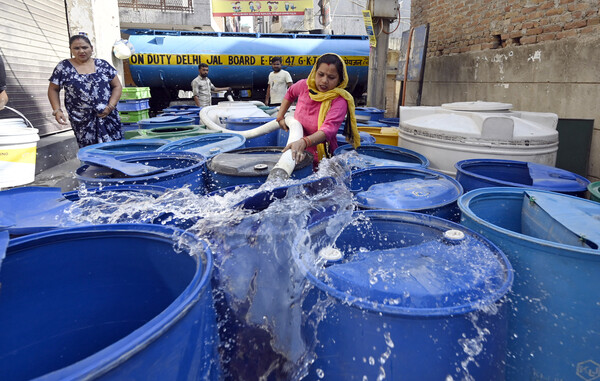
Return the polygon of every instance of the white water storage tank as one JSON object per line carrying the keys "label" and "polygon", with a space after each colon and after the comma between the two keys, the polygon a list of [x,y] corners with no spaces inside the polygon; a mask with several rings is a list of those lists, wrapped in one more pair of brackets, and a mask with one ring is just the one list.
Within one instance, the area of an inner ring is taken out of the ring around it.
{"label": "white water storage tank", "polygon": [[513,104],[477,101],[475,102],[461,102],[444,104],[440,107],[400,107],[400,121],[399,146],[418,152],[430,160],[430,168],[454,176],[456,172],[454,164],[461,160],[482,158],[503,159],[532,162],[554,166],[558,148],[557,115],[552,113],[543,113],[519,111],[512,111]]}

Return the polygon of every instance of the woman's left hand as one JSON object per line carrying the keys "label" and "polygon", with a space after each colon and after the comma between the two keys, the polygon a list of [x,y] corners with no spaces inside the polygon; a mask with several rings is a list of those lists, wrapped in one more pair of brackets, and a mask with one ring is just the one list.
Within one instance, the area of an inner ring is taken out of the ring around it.
{"label": "woman's left hand", "polygon": [[115,109],[110,106],[106,106],[103,111],[97,114],[99,118],[104,118],[110,114],[110,113]]}
{"label": "woman's left hand", "polygon": [[297,163],[303,160],[306,154],[304,151],[306,148],[306,143],[303,139],[299,139],[299,140],[293,142],[287,145],[282,151],[282,152],[286,152],[287,150],[291,150],[292,152],[292,157],[296,163]]}

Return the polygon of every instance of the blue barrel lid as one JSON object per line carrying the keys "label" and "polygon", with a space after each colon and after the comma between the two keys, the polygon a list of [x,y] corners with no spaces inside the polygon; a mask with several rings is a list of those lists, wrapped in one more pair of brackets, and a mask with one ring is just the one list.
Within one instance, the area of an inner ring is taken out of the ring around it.
{"label": "blue barrel lid", "polygon": [[[461,196],[458,200],[458,205],[463,215],[490,229],[512,237],[516,237],[534,244],[560,249],[565,256],[593,255],[594,260],[600,260],[600,242],[598,226],[598,216],[600,216],[600,203],[573,196],[545,190],[534,190],[530,188],[506,187],[487,187],[473,190]],[[521,209],[517,211],[519,218],[519,229],[510,229],[500,225],[493,219],[488,220],[480,217],[477,211],[482,205],[492,204],[515,199],[521,201],[522,205]],[[574,245],[570,238],[576,237]],[[535,214],[530,212],[539,209]]]}
{"label": "blue barrel lid", "polygon": [[446,175],[427,169],[396,167],[387,167],[383,166],[364,169],[352,172],[350,187],[355,196],[359,206],[369,209],[387,209],[415,211],[440,207],[456,201],[463,192],[462,187],[457,181]]}
{"label": "blue barrel lid", "polygon": [[198,114],[198,112],[192,111],[166,111],[168,112],[163,112],[163,113],[159,115],[159,117],[166,116],[181,116],[190,115],[197,116]]}
{"label": "blue barrel lid", "polygon": [[355,107],[355,113],[360,115],[378,113],[384,113],[385,111],[386,110],[376,108],[374,107]]}
{"label": "blue barrel lid", "polygon": [[209,158],[221,153],[230,151],[241,148],[245,145],[246,138],[241,135],[232,133],[218,133],[191,137],[171,142],[159,148],[157,151],[186,151],[199,153],[208,158]]}
{"label": "blue barrel lid", "polygon": [[[17,236],[36,233],[70,225],[64,210],[71,206],[72,202],[80,199],[80,193],[76,191],[61,193],[61,188],[51,187],[21,187],[0,192],[0,210],[12,217],[14,222],[7,229],[10,235]],[[121,196],[132,192],[145,194],[153,196],[157,196],[165,192],[166,188],[155,186],[135,185],[133,186],[108,186],[100,189],[96,188],[88,189],[84,192],[89,196],[98,196],[102,197],[110,192],[118,192]],[[22,205],[36,205],[32,208],[23,208]]]}
{"label": "blue barrel lid", "polygon": [[[362,145],[374,144],[376,140],[375,139],[374,137],[367,133],[362,131],[359,131],[360,140]],[[340,133],[339,132],[336,136],[338,146],[347,145],[349,145],[344,135]],[[352,145],[349,146],[352,147]]]}
{"label": "blue barrel lid", "polygon": [[[512,268],[504,254],[487,239],[463,226],[437,217],[407,212],[383,211],[354,212],[355,219],[338,236],[333,246],[317,247],[320,256],[326,258],[333,252],[343,258],[329,263],[324,270],[309,270],[309,279],[329,294],[348,303],[381,312],[422,316],[439,316],[470,312],[496,302],[507,293],[513,279]],[[318,242],[328,229],[328,222],[336,216],[309,226],[309,233],[314,242]]]}
{"label": "blue barrel lid", "polygon": [[116,179],[135,179],[141,181],[149,179],[167,178],[185,173],[196,171],[205,164],[206,159],[203,155],[192,152],[149,152],[118,156],[114,158],[125,163],[133,163],[157,168],[161,172],[155,172],[149,175],[132,176],[128,176],[117,170],[109,168],[96,166],[84,165],[78,168],[75,173],[75,177],[79,180],[93,179],[97,182],[104,183],[112,183]]}
{"label": "blue barrel lid", "polygon": [[190,124],[193,123],[193,118],[186,117],[178,115],[170,115],[166,116],[159,116],[142,120],[138,123],[143,124],[150,124],[148,125],[157,124],[175,123],[179,124],[188,123]]}
{"label": "blue barrel lid", "polygon": [[237,117],[233,118],[227,118],[226,123],[227,125],[232,124],[246,124],[251,125],[255,124],[259,126],[274,120],[277,119],[274,117]]}
{"label": "blue barrel lid", "polygon": [[590,182],[584,177],[563,169],[536,163],[510,160],[492,159],[470,159],[457,162],[455,166],[458,172],[474,178],[492,181],[495,186],[503,186],[528,187],[559,192],[571,193],[574,192],[585,192]]}
{"label": "blue barrel lid", "polygon": [[[59,227],[61,222],[57,217],[62,216],[66,208],[71,204],[63,195],[60,188],[52,187],[21,187],[7,190],[0,192],[0,210],[10,216],[14,219],[14,225],[9,227],[8,230],[11,235],[22,235],[34,233]],[[27,204],[31,207],[22,207]]]}
{"label": "blue barrel lid", "polygon": [[[215,156],[208,162],[207,167],[210,171],[221,174],[239,177],[258,177],[267,176],[280,159],[283,147],[254,147],[231,151],[226,153],[222,153]],[[313,155],[307,152],[303,160],[296,164],[295,170],[301,169],[313,164]]]}
{"label": "blue barrel lid", "polygon": [[381,123],[385,124],[389,126],[395,127],[399,127],[399,118],[383,118],[378,120]]}
{"label": "blue barrel lid", "polygon": [[85,162],[90,154],[97,155],[110,155],[114,156],[142,152],[150,152],[155,151],[171,141],[164,139],[137,139],[135,140],[120,140],[95,144],[80,148],[77,154],[78,160]]}
{"label": "blue barrel lid", "polygon": [[388,125],[384,123],[368,120],[370,121],[357,121],[357,126],[360,127],[388,127]]}
{"label": "blue barrel lid", "polygon": [[534,237],[555,242],[596,249],[600,249],[600,204],[585,202],[580,202],[576,199],[572,199],[556,193],[548,193],[531,190],[527,190],[524,194],[526,198],[523,203],[522,226],[522,232]]}
{"label": "blue barrel lid", "polygon": [[[414,151],[405,148],[382,144],[374,144],[359,146],[356,150],[361,160],[352,160],[348,163],[354,168],[364,168],[378,166],[387,166],[420,167],[425,168],[429,166],[429,160],[424,156]],[[355,150],[352,145],[347,144],[338,147],[334,152],[334,155],[340,155]]]}
{"label": "blue barrel lid", "polygon": [[170,106],[162,110],[163,113],[175,112],[179,112],[186,111],[198,113],[202,108],[194,105],[173,105],[175,106]]}

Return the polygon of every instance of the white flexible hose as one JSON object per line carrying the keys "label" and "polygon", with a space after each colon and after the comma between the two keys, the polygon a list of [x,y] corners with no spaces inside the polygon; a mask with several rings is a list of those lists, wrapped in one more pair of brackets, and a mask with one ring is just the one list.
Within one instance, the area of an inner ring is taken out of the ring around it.
{"label": "white flexible hose", "polygon": [[208,112],[213,109],[219,106],[208,106],[204,107],[200,110],[200,118],[202,122],[208,129],[213,130],[219,131],[225,133],[233,133],[241,135],[248,139],[254,138],[275,131],[280,128],[279,124],[274,120],[266,123],[253,129],[244,131],[240,131],[230,130],[222,127],[215,122],[208,116]]}
{"label": "white flexible hose", "polygon": [[[289,177],[293,173],[296,163],[292,157],[292,150],[287,150],[289,151],[284,152],[279,160],[270,172],[269,177],[270,178],[273,176],[281,177],[281,170],[285,171]],[[289,129],[289,136],[286,145],[296,141],[302,139],[303,135],[303,128],[300,122],[299,122],[292,116],[286,116],[285,121]]]}
{"label": "white flexible hose", "polygon": [[266,106],[263,102],[254,100],[252,100],[248,102],[257,106],[261,106],[265,107]]}
{"label": "white flexible hose", "polygon": [[[218,131],[225,133],[232,133],[241,135],[248,139],[254,138],[276,130],[280,128],[278,122],[274,120],[250,130],[242,131],[236,131],[225,129],[210,119],[207,112],[219,106],[208,106],[200,109],[200,119],[208,129]],[[281,157],[271,171],[271,174],[276,169],[277,176],[282,177],[280,172],[284,171],[288,177],[292,174],[296,164],[292,157],[291,149],[281,155]],[[285,120],[289,130],[289,136],[286,145],[303,138],[303,126],[292,116],[286,116]]]}

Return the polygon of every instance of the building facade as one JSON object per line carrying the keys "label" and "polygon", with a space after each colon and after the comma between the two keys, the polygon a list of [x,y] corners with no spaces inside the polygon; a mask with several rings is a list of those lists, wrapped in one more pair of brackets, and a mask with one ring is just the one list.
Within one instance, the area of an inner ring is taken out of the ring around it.
{"label": "building facade", "polygon": [[[512,103],[515,110],[557,113],[561,119],[595,120],[586,176],[593,181],[600,180],[600,109],[597,104],[600,97],[600,4],[597,0],[523,1],[485,1],[469,0],[458,2],[447,0],[412,0],[411,25],[418,26],[429,22],[430,28],[422,100],[422,105],[437,105],[450,102],[479,100]],[[416,84],[409,83],[407,105],[415,100]],[[589,142],[581,141],[581,149],[585,150]]]}

